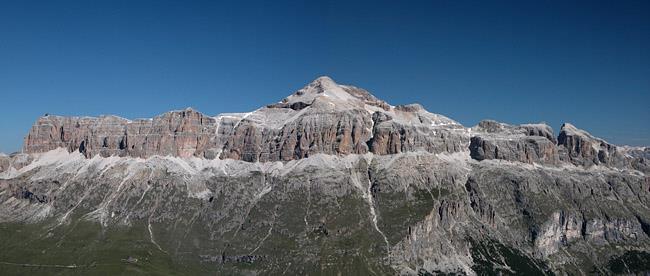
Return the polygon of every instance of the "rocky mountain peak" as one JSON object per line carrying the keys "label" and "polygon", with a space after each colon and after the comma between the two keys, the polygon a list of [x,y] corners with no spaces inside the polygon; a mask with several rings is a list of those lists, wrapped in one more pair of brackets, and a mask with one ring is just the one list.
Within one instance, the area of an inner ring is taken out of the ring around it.
{"label": "rocky mountain peak", "polygon": [[595,137],[588,132],[584,130],[580,129],[576,127],[573,124],[566,122],[561,126],[560,131],[560,135],[579,136],[583,137],[587,139],[593,139],[602,140]]}
{"label": "rocky mountain peak", "polygon": [[46,152],[58,148],[64,148],[71,152],[78,151],[89,158],[95,155],[145,157],[169,155],[183,157],[196,156],[211,159],[232,159],[256,162],[277,161],[287,161],[304,158],[317,154],[345,155],[366,153],[387,154],[416,151],[439,152],[460,152],[469,139],[462,125],[441,115],[429,113],[417,104],[393,107],[361,88],[338,84],[329,77],[324,76],[316,79],[280,102],[245,113],[221,114],[214,117],[207,116],[191,108],[167,112],[149,119],[130,120],[115,116],[81,117],[48,116],[39,118],[25,139],[24,150],[28,153]]}
{"label": "rocky mountain peak", "polygon": [[324,90],[322,91],[329,89],[336,88],[339,86],[331,77],[327,76],[320,76],[311,82],[308,86],[312,85],[312,86],[316,87],[320,87]]}
{"label": "rocky mountain peak", "polygon": [[374,96],[366,90],[353,86],[337,84],[334,80],[327,76],[321,76],[278,103],[269,105],[266,107],[275,108],[290,108],[296,110],[300,110],[308,106],[312,106],[319,109],[340,111],[341,110],[354,109],[358,108],[363,109],[365,105],[376,106],[386,110],[390,110],[390,105]]}

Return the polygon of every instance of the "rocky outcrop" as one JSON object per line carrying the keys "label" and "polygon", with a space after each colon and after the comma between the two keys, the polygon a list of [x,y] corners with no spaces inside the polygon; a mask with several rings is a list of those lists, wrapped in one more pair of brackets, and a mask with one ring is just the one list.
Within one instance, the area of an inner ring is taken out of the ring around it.
{"label": "rocky outcrop", "polygon": [[467,130],[457,123],[443,116],[429,113],[419,104],[397,106],[389,113],[378,111],[372,114],[373,126],[373,135],[368,143],[371,152],[378,154],[394,154],[404,152],[411,152],[420,151],[437,153],[446,152],[450,153],[462,151],[465,151],[469,138]]}
{"label": "rocky outcrop", "polygon": [[9,168],[11,160],[9,157],[9,156],[4,155],[0,155],[0,172],[3,172]]}
{"label": "rocky outcrop", "polygon": [[645,172],[650,172],[650,148],[644,147],[619,147],[609,143],[602,139],[593,136],[587,132],[577,128],[571,124],[565,123],[562,127],[558,139],[558,148],[560,159],[578,166],[590,166],[599,165],[617,168],[624,168],[633,169]]}
{"label": "rocky outcrop", "polygon": [[650,149],[642,147],[618,147],[596,137],[567,123],[563,125],[557,139],[554,137],[552,128],[544,124],[532,124],[510,125],[490,120],[484,120],[471,129],[472,133],[469,148],[471,157],[476,160],[485,160],[496,159],[528,163],[537,163],[551,165],[571,164],[577,166],[586,167],[598,165],[622,169],[631,169],[646,172],[650,171],[649,156]]}
{"label": "rocky outcrop", "polygon": [[33,156],[28,154],[20,153],[14,153],[10,155],[0,155],[0,173],[7,172],[14,170],[19,170],[24,167],[30,164],[33,160]]}
{"label": "rocky outcrop", "polygon": [[108,156],[122,156],[145,157],[156,155],[168,155],[185,157],[202,154],[208,147],[212,146],[211,141],[216,129],[216,120],[191,109],[179,111],[172,111],[150,119],[141,119],[133,121],[114,116],[86,117],[74,117],[46,116],[39,118],[25,139],[24,152],[30,153],[47,151],[62,147],[72,151],[78,150],[87,157],[91,157],[95,155]]}
{"label": "rocky outcrop", "polygon": [[222,158],[235,159],[249,161],[286,161],[304,158],[319,153],[339,155],[356,154],[361,154],[369,152],[365,143],[371,134],[369,118],[364,114],[346,113],[305,114],[293,121],[286,124],[279,129],[269,128],[251,121],[242,122],[227,139],[223,149]]}
{"label": "rocky outcrop", "polygon": [[594,137],[586,131],[578,129],[569,123],[564,123],[558,137],[558,145],[562,147],[560,158],[564,161],[570,162],[577,165],[585,166],[602,164],[617,167],[621,167],[625,166],[624,156],[617,151],[617,147],[604,141],[604,140]]}
{"label": "rocky outcrop", "polygon": [[616,219],[598,217],[589,219],[580,214],[568,214],[562,210],[552,214],[549,220],[541,227],[539,235],[535,238],[535,248],[542,256],[546,257],[558,252],[561,248],[566,247],[575,242],[581,240],[600,245],[634,243],[639,240],[643,239],[647,239],[647,235],[643,232],[642,225],[634,218],[614,218]]}
{"label": "rocky outcrop", "polygon": [[544,137],[554,143],[557,143],[557,140],[555,136],[552,128],[545,124],[541,123],[539,124],[525,124],[519,125],[520,128],[525,130],[527,135],[530,136],[537,136]]}
{"label": "rocky outcrop", "polygon": [[541,226],[540,233],[535,236],[535,248],[542,256],[546,257],[559,251],[564,246],[580,238],[584,238],[586,231],[585,223],[583,223],[583,218],[578,214],[568,214],[562,210],[554,212],[546,223]]}
{"label": "rocky outcrop", "polygon": [[489,120],[481,122],[474,128],[469,147],[472,158],[477,160],[494,159],[499,159],[529,163],[536,163],[557,164],[559,160],[552,129],[548,126],[543,124],[530,124],[517,126],[513,126]]}
{"label": "rocky outcrop", "polygon": [[617,147],[617,152],[620,153],[629,165],[630,167],[635,169],[646,173],[650,172],[650,147],[634,147],[624,146],[622,147]]}

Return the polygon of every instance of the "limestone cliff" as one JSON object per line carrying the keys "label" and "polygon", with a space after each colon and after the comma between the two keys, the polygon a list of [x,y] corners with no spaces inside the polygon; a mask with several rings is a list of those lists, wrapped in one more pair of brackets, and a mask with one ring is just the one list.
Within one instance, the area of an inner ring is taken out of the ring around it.
{"label": "limestone cliff", "polygon": [[150,119],[129,120],[113,116],[89,117],[73,117],[45,116],[38,119],[25,139],[24,153],[44,152],[62,147],[71,152],[78,150],[87,157],[98,155],[105,157],[115,155],[147,158],[156,155],[165,156],[222,158],[250,161],[288,161],[307,157],[319,153],[340,155],[372,153],[385,154],[416,151],[439,152],[457,152],[464,148],[469,138],[461,125],[443,116],[430,113],[417,105],[392,107],[361,88],[337,84],[328,77],[321,77],[278,103],[266,106],[249,113],[223,114],[211,117],[191,109],[168,112]]}

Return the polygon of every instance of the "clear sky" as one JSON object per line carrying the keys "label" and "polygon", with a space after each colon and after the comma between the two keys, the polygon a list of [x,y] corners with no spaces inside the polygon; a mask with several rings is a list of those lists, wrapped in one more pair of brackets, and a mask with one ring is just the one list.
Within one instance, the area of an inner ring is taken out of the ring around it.
{"label": "clear sky", "polygon": [[244,112],[280,100],[320,75],[328,75],[338,82],[362,87],[392,104],[419,102],[432,112],[446,115],[469,127],[486,118],[512,123],[547,121],[557,132],[564,121],[618,144],[650,145],[650,1],[495,1],[363,1],[324,1],[309,3],[301,1],[30,1],[3,1],[0,7],[0,151],[11,152],[21,149],[22,140],[37,117],[46,113],[62,115],[87,115],[114,114],[129,118],[151,117],[166,111],[190,106],[210,115],[226,112]]}

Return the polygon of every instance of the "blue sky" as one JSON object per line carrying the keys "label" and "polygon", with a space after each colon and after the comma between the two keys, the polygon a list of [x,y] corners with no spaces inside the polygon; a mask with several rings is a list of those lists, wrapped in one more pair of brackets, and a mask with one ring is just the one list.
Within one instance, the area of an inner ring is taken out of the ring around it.
{"label": "blue sky", "polygon": [[114,114],[129,118],[151,117],[169,110],[191,106],[207,114],[248,111],[279,100],[321,75],[329,75],[338,82],[362,87],[392,104],[419,102],[432,112],[446,115],[469,127],[486,118],[512,123],[546,122],[557,131],[565,120],[617,144],[650,145],[650,6],[648,1],[495,1],[359,1],[325,1],[309,3],[292,1],[3,1],[0,9],[0,151],[11,152],[21,149],[22,140],[37,117],[45,113],[64,115],[87,115]]}

